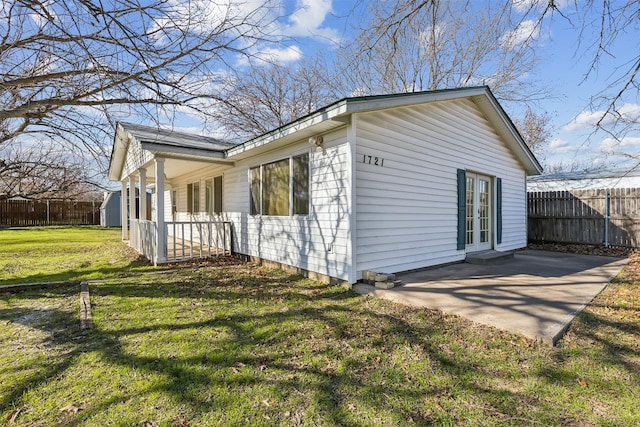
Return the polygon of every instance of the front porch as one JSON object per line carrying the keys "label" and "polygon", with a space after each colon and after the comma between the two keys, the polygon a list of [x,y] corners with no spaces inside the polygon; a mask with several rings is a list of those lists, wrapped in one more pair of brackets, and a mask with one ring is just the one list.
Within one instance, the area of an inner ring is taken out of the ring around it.
{"label": "front porch", "polygon": [[[110,179],[120,181],[122,186],[121,199],[122,239],[155,264],[180,261],[195,258],[215,257],[232,254],[232,223],[222,220],[221,211],[208,210],[204,212],[197,203],[178,209],[177,201],[172,195],[178,191],[178,185],[174,180],[190,170],[207,167],[232,168],[235,163],[225,157],[225,150],[236,145],[213,138],[125,123],[118,123],[116,130],[110,168]],[[136,194],[146,195],[148,190],[152,190],[151,209],[147,209],[147,197],[136,198]]]}
{"label": "front porch", "polygon": [[[156,222],[148,220],[130,219],[130,236],[129,245],[155,264],[182,261],[190,259],[216,257],[232,254],[231,223],[223,221],[177,222],[164,222],[161,232],[164,236],[158,236],[158,227]],[[164,242],[160,246],[157,242]]]}

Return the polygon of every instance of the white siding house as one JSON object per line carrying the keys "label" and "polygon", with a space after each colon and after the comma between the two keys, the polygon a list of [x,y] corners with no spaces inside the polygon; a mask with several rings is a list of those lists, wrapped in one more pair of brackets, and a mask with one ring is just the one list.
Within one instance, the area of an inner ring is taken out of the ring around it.
{"label": "white siding house", "polygon": [[526,246],[526,176],[540,174],[540,166],[487,86],[384,96],[346,98],[255,139],[234,146],[214,139],[124,123],[117,126],[108,177],[122,182],[122,189],[137,185],[154,189],[152,218],[132,218],[130,229],[123,227],[123,238],[156,263],[211,254],[219,249],[285,265],[326,278],[352,283],[360,279],[364,270],[395,272],[464,260],[468,253],[490,250],[507,251]]}

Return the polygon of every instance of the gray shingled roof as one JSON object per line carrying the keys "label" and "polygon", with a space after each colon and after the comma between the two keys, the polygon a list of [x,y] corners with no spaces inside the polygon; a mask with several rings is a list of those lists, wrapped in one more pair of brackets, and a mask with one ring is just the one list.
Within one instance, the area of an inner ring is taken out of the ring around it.
{"label": "gray shingled roof", "polygon": [[223,152],[228,149],[238,144],[211,137],[148,126],[123,122],[119,122],[123,129],[142,143],[151,143],[168,146],[181,147]]}

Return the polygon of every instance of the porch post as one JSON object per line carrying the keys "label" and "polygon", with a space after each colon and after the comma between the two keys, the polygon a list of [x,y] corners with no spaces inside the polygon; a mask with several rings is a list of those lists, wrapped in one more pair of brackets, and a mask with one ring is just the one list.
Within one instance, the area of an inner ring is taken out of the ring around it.
{"label": "porch post", "polygon": [[120,199],[121,207],[121,218],[122,236],[122,240],[128,240],[127,207],[127,181],[122,179],[121,184],[121,195]]}
{"label": "porch post", "polygon": [[146,185],[146,169],[142,168],[139,171],[139,184],[140,188],[139,193],[140,200],[139,205],[140,212],[139,219],[144,220],[148,220],[147,215],[147,208]]}
{"label": "porch post", "polygon": [[156,196],[156,217],[157,235],[156,258],[157,262],[161,262],[166,261],[167,257],[166,248],[166,243],[167,239],[165,227],[165,215],[164,211],[165,207],[164,196],[165,198],[164,177],[164,165],[165,159],[163,158],[155,157],[155,164]]}
{"label": "porch post", "polygon": [[129,175],[128,179],[129,183],[129,211],[128,216],[129,220],[136,218],[135,212],[136,204],[136,194],[135,179],[133,175]]}

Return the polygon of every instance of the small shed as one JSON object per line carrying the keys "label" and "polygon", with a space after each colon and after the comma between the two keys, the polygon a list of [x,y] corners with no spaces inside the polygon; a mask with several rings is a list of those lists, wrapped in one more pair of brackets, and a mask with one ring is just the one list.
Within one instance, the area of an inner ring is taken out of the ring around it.
{"label": "small shed", "polygon": [[122,227],[120,206],[121,198],[121,191],[112,191],[110,192],[105,192],[104,199],[100,207],[100,225],[103,227]]}
{"label": "small shed", "polygon": [[[104,193],[104,199],[100,207],[100,225],[103,227],[122,227],[121,214],[121,191],[110,191]],[[150,218],[151,214],[151,194],[147,192],[147,202],[146,206],[147,214]],[[139,190],[136,188],[136,214],[139,210]],[[127,213],[129,208],[127,204]]]}

